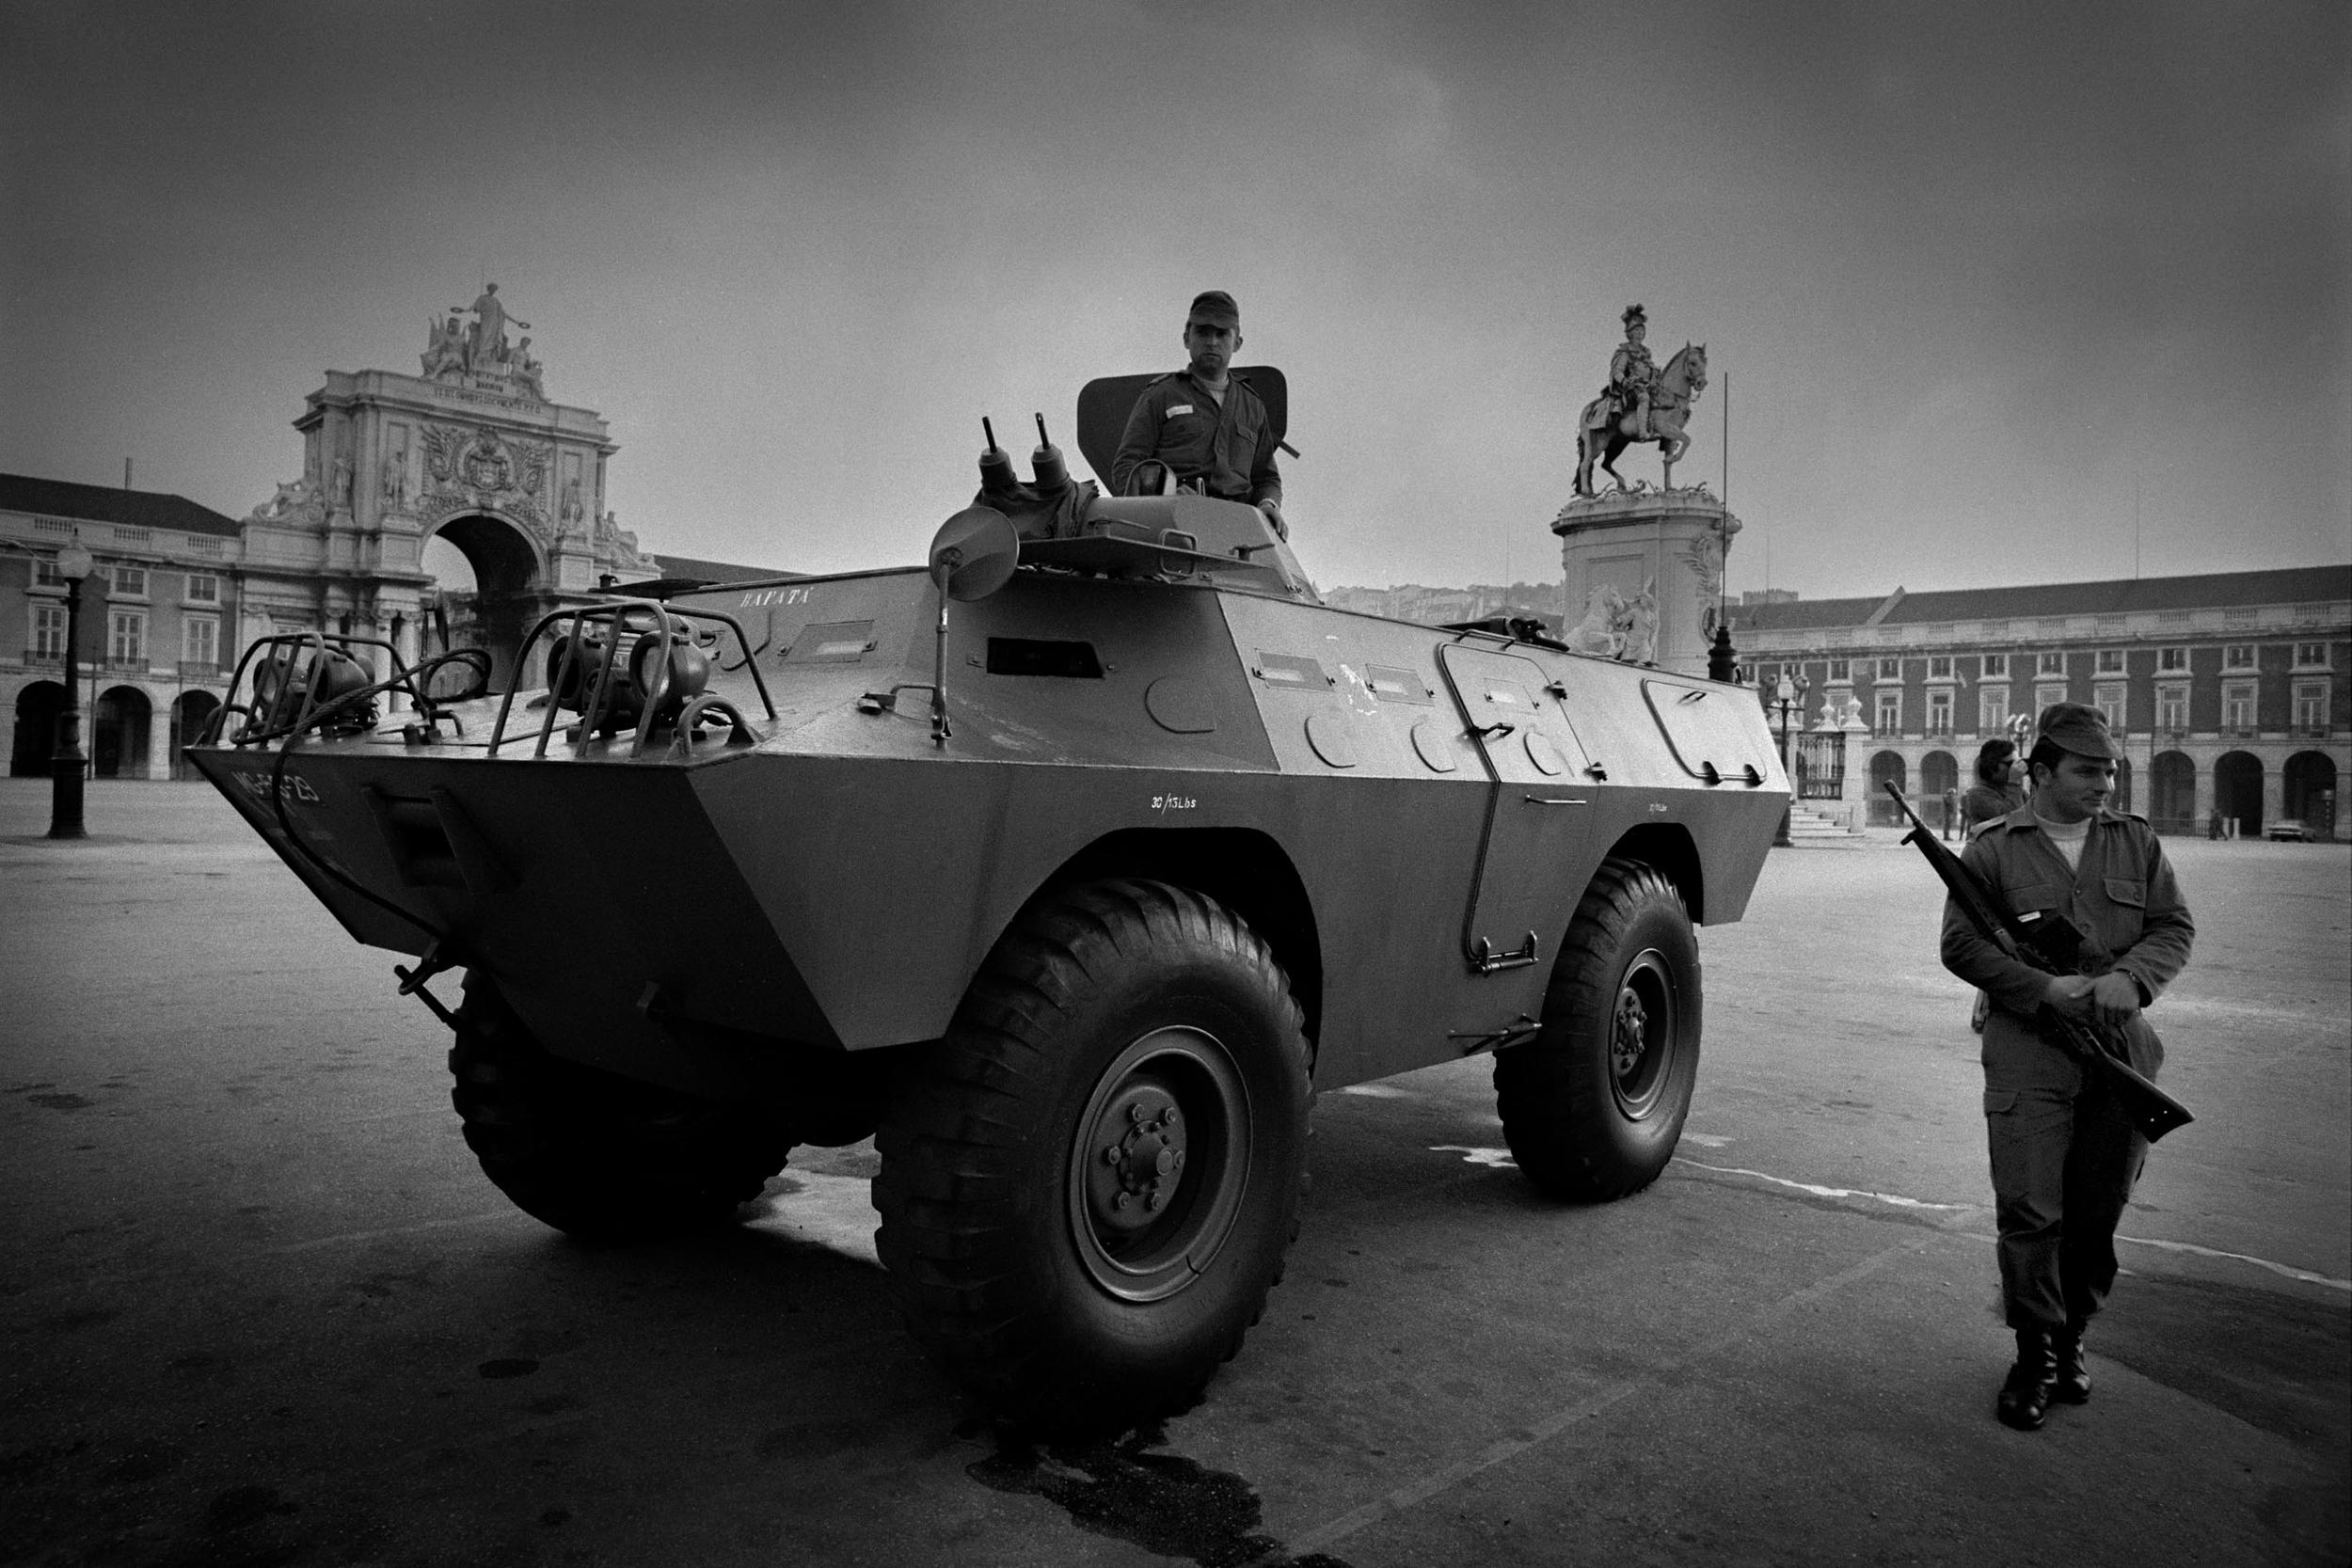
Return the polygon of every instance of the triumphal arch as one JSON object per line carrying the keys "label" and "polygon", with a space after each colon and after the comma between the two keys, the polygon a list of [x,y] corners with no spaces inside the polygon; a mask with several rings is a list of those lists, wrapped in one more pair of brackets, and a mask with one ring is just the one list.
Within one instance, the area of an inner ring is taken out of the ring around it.
{"label": "triumphal arch", "polygon": [[[597,412],[549,401],[530,337],[507,338],[529,327],[509,312],[494,282],[469,307],[452,307],[432,316],[419,372],[330,371],[294,425],[304,436],[302,472],[242,521],[244,579],[236,646],[269,633],[311,628],[386,639],[410,662],[452,641],[492,650],[495,686],[506,686],[517,641],[541,613],[585,598],[603,582],[653,577],[660,570],[606,507],[606,463],[617,449]],[[476,578],[471,596],[442,594],[422,563],[425,544],[437,536],[463,553]]]}

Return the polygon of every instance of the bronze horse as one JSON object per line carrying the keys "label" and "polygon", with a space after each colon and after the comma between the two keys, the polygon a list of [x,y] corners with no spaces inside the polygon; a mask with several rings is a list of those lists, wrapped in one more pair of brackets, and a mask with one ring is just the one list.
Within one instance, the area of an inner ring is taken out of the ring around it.
{"label": "bronze horse", "polygon": [[1613,467],[1613,459],[1630,445],[1653,441],[1661,446],[1667,487],[1671,487],[1671,469],[1691,443],[1684,427],[1692,407],[1707,384],[1707,347],[1688,343],[1667,362],[1653,389],[1650,407],[1651,436],[1638,436],[1631,410],[1613,420],[1607,392],[1587,404],[1578,420],[1579,462],[1574,493],[1587,497],[1594,496],[1592,469],[1596,459],[1622,489],[1627,483]]}

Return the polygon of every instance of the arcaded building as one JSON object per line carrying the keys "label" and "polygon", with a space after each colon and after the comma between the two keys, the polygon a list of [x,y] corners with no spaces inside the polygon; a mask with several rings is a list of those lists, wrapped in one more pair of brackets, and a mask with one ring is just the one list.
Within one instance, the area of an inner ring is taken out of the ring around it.
{"label": "arcaded building", "polygon": [[2352,839],[2352,806],[2341,784],[2352,762],[2352,564],[1909,594],[1899,587],[1883,597],[1749,603],[1734,608],[1735,639],[1777,729],[1781,718],[1771,703],[1784,671],[1807,682],[1790,749],[1806,767],[1808,788],[1835,800],[1823,772],[1833,766],[1866,768],[1870,821],[1891,821],[1883,780],[1932,802],[1967,784],[1979,746],[2010,720],[2063,699],[2102,708],[2128,758],[2119,774],[2119,802],[2168,832],[2205,832],[2217,816],[2249,835],[2283,821],[2302,822],[2316,838]]}

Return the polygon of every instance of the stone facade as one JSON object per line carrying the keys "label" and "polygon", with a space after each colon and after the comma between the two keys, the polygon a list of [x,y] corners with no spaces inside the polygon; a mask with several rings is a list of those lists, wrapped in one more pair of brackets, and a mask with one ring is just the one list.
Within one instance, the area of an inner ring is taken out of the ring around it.
{"label": "stone facade", "polygon": [[1883,597],[1741,605],[1732,611],[1740,655],[1768,705],[1784,670],[1807,681],[1804,710],[1791,724],[1810,738],[1844,734],[1846,804],[1871,821],[1887,820],[1882,778],[1924,800],[1923,814],[1937,821],[1943,789],[1968,787],[1978,747],[2010,721],[2064,699],[2103,708],[2125,751],[2118,801],[2168,832],[2205,832],[2217,815],[2248,835],[2287,819],[2303,823],[2315,837],[2352,838],[2352,800],[2343,784],[2352,766],[2352,566],[1888,594]]}
{"label": "stone facade", "polygon": [[[167,778],[178,769],[178,748],[224,700],[238,655],[258,636],[315,629],[389,643],[407,663],[439,647],[434,578],[422,567],[426,543],[440,537],[466,555],[478,589],[457,617],[495,655],[494,684],[508,678],[514,643],[541,613],[589,597],[602,579],[634,580],[664,574],[606,506],[606,463],[617,449],[596,411],[549,402],[530,342],[505,343],[506,314],[486,288],[472,328],[435,318],[419,373],[330,371],[293,424],[303,439],[300,473],[239,519],[173,495],[0,475],[0,697],[13,716],[12,772],[46,773],[62,691],[66,588],[54,570],[57,549],[78,539],[99,561],[80,597],[86,747],[100,776]],[[381,672],[388,660],[358,649]]]}
{"label": "stone facade", "polygon": [[68,587],[54,568],[58,549],[78,540],[98,562],[81,590],[79,658],[85,751],[97,776],[161,779],[173,773],[178,748],[222,702],[242,605],[239,526],[233,519],[176,496],[0,475],[0,701],[12,718],[10,773],[46,775],[63,695]]}

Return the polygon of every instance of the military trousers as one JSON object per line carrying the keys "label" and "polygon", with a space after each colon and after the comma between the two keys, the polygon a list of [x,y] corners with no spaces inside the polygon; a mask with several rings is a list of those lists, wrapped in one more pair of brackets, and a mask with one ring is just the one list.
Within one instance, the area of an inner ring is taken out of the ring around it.
{"label": "military trousers", "polygon": [[2119,1271],[2113,1238],[2144,1164],[2148,1147],[2099,1074],[2084,1074],[2076,1086],[1987,1087],[1985,1102],[1998,1236],[1997,1250],[2006,1321],[2013,1330],[2058,1329],[2084,1323],[2101,1308]]}

